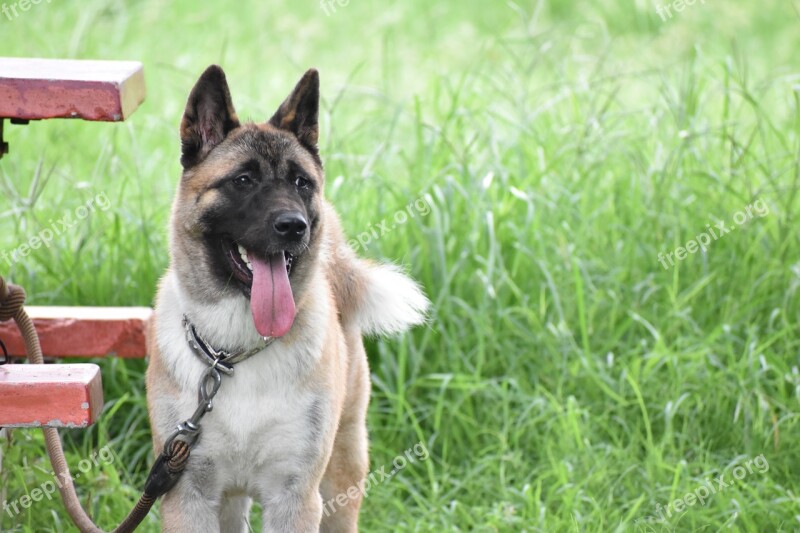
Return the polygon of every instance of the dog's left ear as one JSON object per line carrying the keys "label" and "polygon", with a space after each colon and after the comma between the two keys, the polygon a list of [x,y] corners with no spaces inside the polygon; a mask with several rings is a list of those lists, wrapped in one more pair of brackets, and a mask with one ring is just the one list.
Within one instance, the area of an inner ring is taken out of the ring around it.
{"label": "dog's left ear", "polygon": [[320,96],[319,87],[319,75],[317,69],[310,69],[304,75],[288,98],[283,102],[277,111],[269,121],[272,126],[292,132],[303,145],[314,154],[318,153],[317,148],[319,132],[318,121],[319,100]]}

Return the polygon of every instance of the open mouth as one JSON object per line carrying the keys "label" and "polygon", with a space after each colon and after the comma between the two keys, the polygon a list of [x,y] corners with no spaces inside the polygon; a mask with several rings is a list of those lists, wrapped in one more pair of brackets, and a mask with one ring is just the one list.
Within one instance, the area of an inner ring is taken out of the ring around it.
{"label": "open mouth", "polygon": [[286,250],[266,256],[258,255],[231,240],[223,240],[223,251],[234,276],[241,284],[245,296],[249,298],[255,326],[260,335],[267,337],[280,337],[287,334],[293,323],[296,310],[289,278],[295,258]]}
{"label": "open mouth", "polygon": [[[234,275],[244,286],[244,292],[249,298],[253,280],[253,266],[250,258],[253,254],[249,252],[240,244],[236,244],[232,241],[223,243],[224,251],[226,257]],[[294,261],[294,255],[284,249],[283,256],[287,276],[291,275],[292,266]]]}

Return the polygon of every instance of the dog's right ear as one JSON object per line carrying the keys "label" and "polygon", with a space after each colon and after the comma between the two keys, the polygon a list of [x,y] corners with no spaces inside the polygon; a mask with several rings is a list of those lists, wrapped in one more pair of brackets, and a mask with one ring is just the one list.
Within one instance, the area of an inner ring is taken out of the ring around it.
{"label": "dog's right ear", "polygon": [[181,164],[186,170],[202,162],[212,149],[224,140],[230,131],[241,126],[233,106],[228,85],[222,68],[217,65],[211,65],[201,76],[190,94],[180,128],[182,151]]}

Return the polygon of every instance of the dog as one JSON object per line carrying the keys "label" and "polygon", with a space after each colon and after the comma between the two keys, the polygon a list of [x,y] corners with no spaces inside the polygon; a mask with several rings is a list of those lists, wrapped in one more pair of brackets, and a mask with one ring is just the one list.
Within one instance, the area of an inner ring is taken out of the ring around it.
{"label": "dog", "polygon": [[155,453],[159,453],[178,425],[198,409],[199,383],[214,361],[204,360],[187,331],[215,351],[250,355],[232,366],[231,376],[223,374],[211,410],[202,417],[201,430],[181,479],[165,496],[160,507],[164,532],[247,531],[251,502],[261,504],[264,532],[357,532],[363,485],[368,469],[366,414],[370,393],[368,365],[362,335],[395,334],[424,322],[429,303],[419,286],[395,266],[360,260],[345,239],[337,213],[323,195],[324,171],[318,147],[320,84],[317,70],[309,70],[267,123],[239,122],[223,69],[213,64],[202,74],[190,94],[180,128],[182,174],[172,208],[169,239],[170,265],[159,285],[153,317],[148,330],[147,398]]}

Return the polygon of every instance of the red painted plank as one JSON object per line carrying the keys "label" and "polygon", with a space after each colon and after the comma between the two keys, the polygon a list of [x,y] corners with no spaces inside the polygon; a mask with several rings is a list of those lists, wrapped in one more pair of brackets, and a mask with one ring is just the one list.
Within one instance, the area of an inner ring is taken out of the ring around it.
{"label": "red painted plank", "polygon": [[0,427],[35,427],[82,428],[93,424],[102,411],[103,403],[102,381],[99,366],[91,364],[52,365],[13,364],[0,366]]}
{"label": "red painted plank", "polygon": [[[131,307],[105,308],[101,307],[37,307],[33,306],[24,308],[35,323],[44,357],[97,357],[114,356],[126,358],[142,358],[146,356],[146,325],[152,313],[151,308]],[[0,323],[0,337],[6,345],[10,355],[17,357],[25,357],[24,343],[14,321]]]}
{"label": "red painted plank", "polygon": [[122,121],[129,117],[143,101],[146,94],[142,64],[137,62],[121,61],[69,60],[22,58],[0,58],[0,117],[22,119],[79,118],[92,121]]}

